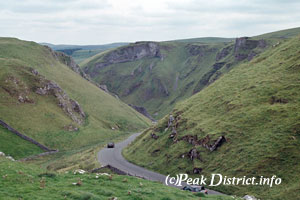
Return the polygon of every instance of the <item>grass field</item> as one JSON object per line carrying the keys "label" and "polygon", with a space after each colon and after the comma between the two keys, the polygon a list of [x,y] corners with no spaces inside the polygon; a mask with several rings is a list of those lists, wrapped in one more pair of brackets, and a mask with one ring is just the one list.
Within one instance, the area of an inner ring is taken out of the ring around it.
{"label": "grass field", "polygon": [[[96,174],[75,174],[71,171],[64,173],[57,173],[44,170],[32,165],[9,161],[10,160],[0,157],[0,198],[10,200],[16,199],[20,200],[35,199],[65,199],[84,200],[91,199],[96,200],[111,199],[115,198],[119,199],[152,200],[154,199],[159,200],[183,199],[190,200],[194,199],[213,200],[225,200],[234,199],[231,197],[205,196],[202,194],[195,194],[188,192],[165,186],[160,183],[148,181],[141,179],[127,176],[111,175],[113,176],[100,175],[96,178]],[[80,186],[72,184],[80,182]]]}

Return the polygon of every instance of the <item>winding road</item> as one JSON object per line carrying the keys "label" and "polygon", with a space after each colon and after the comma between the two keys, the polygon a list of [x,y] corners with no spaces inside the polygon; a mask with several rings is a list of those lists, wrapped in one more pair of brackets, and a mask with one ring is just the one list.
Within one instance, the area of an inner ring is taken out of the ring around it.
{"label": "winding road", "polygon": [[[135,176],[147,179],[148,180],[161,182],[165,184],[165,182],[166,176],[149,170],[139,166],[133,164],[127,161],[122,155],[122,150],[132,142],[135,138],[141,134],[142,133],[135,133],[127,138],[127,139],[115,145],[115,148],[104,148],[98,152],[98,160],[102,166],[104,166],[109,165],[127,173],[129,175]],[[221,193],[216,191],[210,190],[208,190],[208,194],[221,195],[225,195]],[[168,185],[170,186],[177,187],[173,185],[172,185]],[[179,187],[177,188],[181,188],[183,187]]]}

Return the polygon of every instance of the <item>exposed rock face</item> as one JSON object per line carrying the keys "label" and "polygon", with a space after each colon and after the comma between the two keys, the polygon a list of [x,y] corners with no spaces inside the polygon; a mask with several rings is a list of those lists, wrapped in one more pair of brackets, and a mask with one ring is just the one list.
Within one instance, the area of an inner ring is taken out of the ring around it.
{"label": "exposed rock face", "polygon": [[115,51],[112,51],[104,56],[101,62],[96,63],[92,73],[88,73],[93,77],[96,75],[98,70],[103,68],[109,65],[119,63],[129,62],[137,60],[139,60],[146,57],[148,58],[152,58],[156,57],[158,58],[162,58],[162,57],[159,44],[154,42],[138,42],[124,47],[122,47]]}
{"label": "exposed rock face", "polygon": [[235,58],[236,61],[241,61],[247,59],[249,61],[258,54],[252,50],[256,48],[265,48],[267,45],[266,41],[262,39],[263,40],[252,40],[248,37],[240,37],[242,38],[237,38],[234,45],[231,45],[224,48],[218,53],[216,57],[216,61],[219,61],[231,54],[233,51],[233,54]]}
{"label": "exposed rock face", "polygon": [[198,56],[202,57],[209,53],[215,52],[217,50],[216,48],[212,48],[207,45],[200,45],[188,44],[186,47],[191,55],[194,56]]}
{"label": "exposed rock face", "polygon": [[102,84],[104,85],[98,84],[97,85],[98,87],[104,91],[108,93],[109,93],[109,91],[106,85]]}
{"label": "exposed rock face", "polygon": [[258,47],[261,48],[266,48],[267,46],[267,42],[265,40],[261,39],[260,41],[259,39]]}
{"label": "exposed rock face", "polygon": [[218,62],[220,63],[215,63],[211,68],[211,70],[204,75],[199,81],[196,86],[194,90],[193,89],[193,94],[194,94],[200,91],[205,87],[209,85],[209,84],[213,82],[214,81],[210,81],[211,77],[220,69],[227,63],[224,62]]}
{"label": "exposed rock face", "polygon": [[30,92],[30,90],[26,84],[21,80],[13,75],[8,75],[5,80],[3,85],[0,86],[3,89],[12,97],[16,99],[19,103],[34,103],[34,100],[29,96]]}
{"label": "exposed rock face", "polygon": [[265,48],[266,46],[266,42],[263,40],[252,40],[247,37],[236,38],[234,49],[234,54],[235,58],[237,61],[241,61],[247,59],[250,61],[256,54],[256,53],[252,51],[254,49],[258,47],[261,48]]}
{"label": "exposed rock face", "polygon": [[79,74],[84,78],[87,80],[91,80],[90,79],[87,74],[85,74],[81,68],[77,65],[71,56],[64,54],[66,53],[55,51],[53,51],[50,47],[46,46],[45,46],[51,53],[54,58],[62,63],[66,65],[75,72]]}
{"label": "exposed rock face", "polygon": [[127,104],[130,106],[140,113],[147,117],[148,118],[152,121],[157,121],[155,119],[151,117],[151,116],[144,107],[140,106],[136,106],[131,104]]}
{"label": "exposed rock face", "polygon": [[67,94],[60,88],[58,84],[57,84],[53,81],[46,80],[46,79],[40,76],[41,83],[41,87],[36,88],[35,92],[40,95],[51,95],[55,96],[58,101],[58,106],[60,106],[67,115],[75,122],[80,125],[83,123],[86,116],[84,112],[77,101],[75,101],[69,98]]}
{"label": "exposed rock face", "polygon": [[122,96],[127,96],[133,92],[143,84],[143,83],[142,79],[141,81],[139,81],[133,84],[123,92]]}
{"label": "exposed rock face", "polygon": [[221,50],[221,52],[219,52],[216,56],[216,61],[218,61],[224,58],[230,54],[233,49],[233,46],[231,45],[227,47],[226,47]]}

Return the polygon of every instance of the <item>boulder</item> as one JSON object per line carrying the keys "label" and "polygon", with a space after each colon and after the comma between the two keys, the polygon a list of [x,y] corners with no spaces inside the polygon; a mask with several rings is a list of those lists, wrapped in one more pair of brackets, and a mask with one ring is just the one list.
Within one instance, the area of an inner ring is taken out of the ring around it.
{"label": "boulder", "polygon": [[169,136],[169,138],[171,138],[175,139],[177,134],[176,128],[174,127],[172,127],[172,132]]}
{"label": "boulder", "polygon": [[35,92],[36,93],[40,95],[46,95],[47,94],[47,90],[43,88],[37,88]]}
{"label": "boulder", "polygon": [[155,140],[159,138],[160,137],[155,134],[156,133],[151,133],[151,138],[155,139]]}
{"label": "boulder", "polygon": [[104,84],[102,85],[97,84],[98,87],[104,91],[108,93],[109,93],[109,91],[106,84],[105,86]]}
{"label": "boulder", "polygon": [[224,136],[220,136],[214,144],[210,147],[210,151],[214,151],[215,150],[219,147],[225,142],[226,142],[226,138]]}
{"label": "boulder", "polygon": [[195,168],[197,167],[193,168],[193,174],[200,174],[201,173],[203,169],[201,168]]}
{"label": "boulder", "polygon": [[198,158],[199,156],[199,155],[196,149],[195,148],[191,149],[188,153],[188,155],[191,161],[193,161],[193,160]]}
{"label": "boulder", "polygon": [[277,96],[272,96],[270,100],[270,104],[272,104],[272,105],[276,103],[284,104],[288,103],[288,100],[283,98],[275,97]]}
{"label": "boulder", "polygon": [[175,119],[172,114],[169,116],[168,124],[168,128],[169,127],[173,125],[173,122]]}
{"label": "boulder", "polygon": [[6,158],[12,161],[16,161],[15,160],[12,156],[6,156]]}
{"label": "boulder", "polygon": [[40,74],[39,73],[36,69],[31,69],[32,74],[36,76]]}
{"label": "boulder", "polygon": [[247,195],[246,195],[242,198],[245,200],[256,200],[258,199],[253,196]]}
{"label": "boulder", "polygon": [[71,132],[80,130],[75,126],[71,124],[69,125],[64,126],[64,129]]}
{"label": "boulder", "polygon": [[199,144],[198,143],[197,135],[187,135],[182,137],[178,140],[183,140],[189,143],[190,144],[195,145]]}

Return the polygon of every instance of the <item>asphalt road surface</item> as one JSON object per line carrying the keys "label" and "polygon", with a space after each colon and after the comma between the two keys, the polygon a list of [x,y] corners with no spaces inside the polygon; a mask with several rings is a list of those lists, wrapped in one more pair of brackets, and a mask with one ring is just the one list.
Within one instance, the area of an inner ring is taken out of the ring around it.
{"label": "asphalt road surface", "polygon": [[[118,169],[130,175],[139,177],[144,178],[148,180],[161,182],[165,184],[165,182],[166,176],[149,170],[131,163],[126,160],[122,155],[122,150],[132,142],[135,138],[141,134],[142,133],[137,133],[132,135],[125,140],[119,143],[115,144],[115,148],[104,148],[100,151],[98,153],[98,160],[102,166],[104,166],[109,165]],[[210,190],[208,190],[208,194],[212,194],[223,195],[225,195],[221,193],[216,191]],[[172,185],[168,185],[170,186],[177,187],[173,185]],[[187,184],[183,184],[184,186]],[[183,187],[178,187],[181,188]]]}

